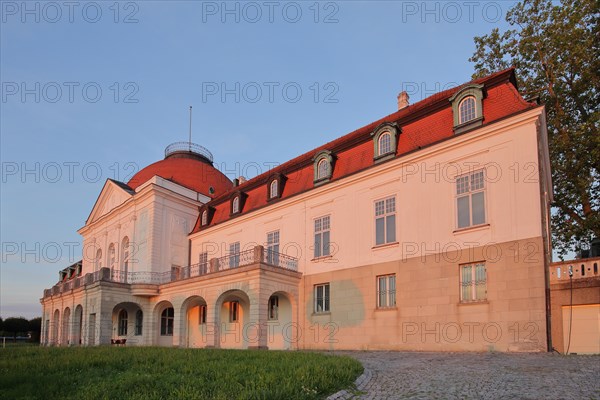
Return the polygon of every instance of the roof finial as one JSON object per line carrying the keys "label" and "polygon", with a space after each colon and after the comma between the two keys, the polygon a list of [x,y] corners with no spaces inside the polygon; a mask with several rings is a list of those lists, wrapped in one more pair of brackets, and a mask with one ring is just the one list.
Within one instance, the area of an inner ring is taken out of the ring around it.
{"label": "roof finial", "polygon": [[189,109],[189,150],[191,153],[192,135],[192,107],[190,104]]}

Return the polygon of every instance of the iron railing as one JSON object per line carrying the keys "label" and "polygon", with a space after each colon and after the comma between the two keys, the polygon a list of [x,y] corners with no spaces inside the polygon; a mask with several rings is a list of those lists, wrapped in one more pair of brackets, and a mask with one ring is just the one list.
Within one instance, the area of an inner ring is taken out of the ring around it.
{"label": "iron railing", "polygon": [[49,289],[44,289],[44,297],[56,295],[99,281],[103,281],[130,284],[146,284],[159,285],[214,273],[260,263],[274,267],[298,272],[298,259],[281,253],[262,248],[262,245],[251,249],[231,254],[205,262],[179,268],[174,268],[170,271],[164,272],[134,272],[114,270],[103,268],[97,271],[64,282],[60,282]]}
{"label": "iron railing", "polygon": [[194,143],[188,142],[176,142],[171,144],[165,148],[165,158],[171,154],[179,152],[189,152],[198,154],[206,158],[211,162],[215,161],[214,160],[212,153],[204,147]]}

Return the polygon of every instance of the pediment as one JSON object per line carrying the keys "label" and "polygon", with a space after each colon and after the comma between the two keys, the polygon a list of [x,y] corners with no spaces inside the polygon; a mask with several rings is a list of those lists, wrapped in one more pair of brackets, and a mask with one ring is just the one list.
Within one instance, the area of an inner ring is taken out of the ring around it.
{"label": "pediment", "polygon": [[109,214],[114,209],[129,199],[135,192],[126,185],[125,184],[108,179],[105,183],[85,224],[88,225],[94,222],[103,216]]}

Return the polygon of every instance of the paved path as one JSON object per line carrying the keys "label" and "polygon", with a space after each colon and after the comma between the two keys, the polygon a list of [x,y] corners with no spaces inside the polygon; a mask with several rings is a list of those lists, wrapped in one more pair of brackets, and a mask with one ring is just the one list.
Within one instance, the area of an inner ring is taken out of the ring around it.
{"label": "paved path", "polygon": [[338,398],[369,399],[508,399],[540,399],[544,400],[561,399],[600,399],[600,356],[564,356],[556,354],[454,353],[380,352],[335,352],[351,356],[360,361],[369,372],[357,384],[362,394],[352,396],[348,394]]}

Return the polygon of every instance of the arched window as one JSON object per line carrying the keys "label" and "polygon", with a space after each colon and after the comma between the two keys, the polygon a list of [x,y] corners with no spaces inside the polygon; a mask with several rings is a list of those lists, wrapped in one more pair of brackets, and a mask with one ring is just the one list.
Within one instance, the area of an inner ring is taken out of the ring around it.
{"label": "arched window", "polygon": [[232,213],[237,213],[240,211],[239,206],[239,196],[233,199],[232,206]]}
{"label": "arched window", "polygon": [[112,270],[114,270],[116,266],[115,264],[116,258],[115,260],[116,255],[114,242],[109,245],[108,254],[109,252],[109,263],[108,267]]}
{"label": "arched window", "polygon": [[161,317],[161,330],[160,332],[161,336],[173,336],[174,316],[174,308],[170,307],[162,311]]}
{"label": "arched window", "polygon": [[276,179],[272,181],[270,185],[270,198],[275,198],[279,195],[278,190],[278,182]]}
{"label": "arched window", "polygon": [[461,101],[459,107],[459,123],[462,124],[472,120],[476,118],[477,113],[476,112],[476,104],[475,97],[471,96],[468,96]]}
{"label": "arched window", "polygon": [[121,269],[124,273],[128,273],[129,261],[129,249],[130,245],[128,237],[127,236],[123,238],[121,246]]}
{"label": "arched window", "polygon": [[379,136],[378,143],[378,152],[377,156],[379,156],[387,154],[391,152],[391,136],[389,132],[385,132]]}
{"label": "arched window", "polygon": [[317,179],[323,179],[328,177],[329,175],[329,162],[325,159],[321,159],[318,164],[317,173]]}
{"label": "arched window", "polygon": [[202,212],[201,221],[201,225],[203,226],[207,225],[208,219],[208,215],[207,210],[205,210]]}
{"label": "arched window", "polygon": [[126,336],[127,334],[128,322],[128,315],[127,311],[123,309],[119,312],[118,317],[118,335],[121,336]]}
{"label": "arched window", "polygon": [[143,314],[142,310],[137,310],[135,318],[135,335],[138,336],[142,335],[143,319]]}
{"label": "arched window", "polygon": [[95,264],[95,270],[97,271],[101,269],[102,267],[102,250],[100,249],[98,249],[96,253]]}

